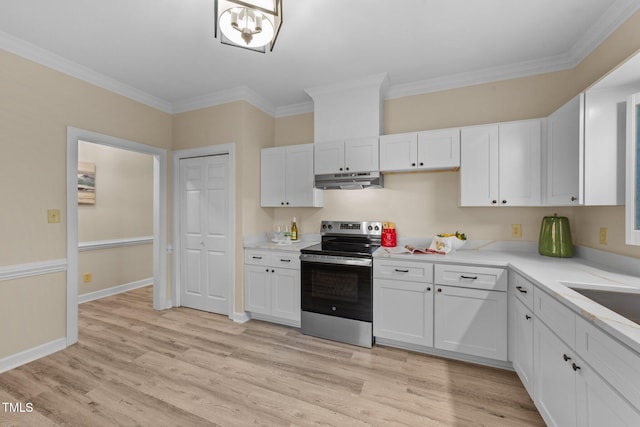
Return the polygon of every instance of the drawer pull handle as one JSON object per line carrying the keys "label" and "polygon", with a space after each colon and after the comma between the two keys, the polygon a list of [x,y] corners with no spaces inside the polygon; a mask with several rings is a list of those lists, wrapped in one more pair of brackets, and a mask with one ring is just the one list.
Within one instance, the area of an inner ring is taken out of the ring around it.
{"label": "drawer pull handle", "polygon": [[477,280],[479,278],[476,276],[469,276],[461,275],[460,277],[463,279]]}
{"label": "drawer pull handle", "polygon": [[252,256],[253,259],[260,260],[264,257],[261,256]]}
{"label": "drawer pull handle", "polygon": [[291,262],[291,259],[280,259],[281,262]]}
{"label": "drawer pull handle", "polygon": [[526,294],[528,291],[521,286],[516,286],[516,289],[520,292]]}
{"label": "drawer pull handle", "polygon": [[572,363],[572,369],[575,371],[577,371],[581,369],[579,366],[574,363]]}
{"label": "drawer pull handle", "polygon": [[407,269],[401,269],[395,268],[396,273],[397,272],[403,273],[407,273],[410,271]]}
{"label": "drawer pull handle", "polygon": [[525,315],[526,320],[530,320],[532,317],[533,316],[527,315]]}
{"label": "drawer pull handle", "polygon": [[566,361],[571,360],[571,357],[570,357],[565,354],[563,354],[563,358],[565,362]]}

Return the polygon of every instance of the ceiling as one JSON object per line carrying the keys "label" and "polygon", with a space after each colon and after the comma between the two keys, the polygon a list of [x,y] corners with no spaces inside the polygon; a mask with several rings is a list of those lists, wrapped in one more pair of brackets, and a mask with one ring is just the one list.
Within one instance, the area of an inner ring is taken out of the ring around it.
{"label": "ceiling", "polygon": [[387,98],[403,96],[569,68],[574,66],[640,7],[640,0],[393,0],[283,0],[284,20],[274,51],[263,54],[223,45],[213,37],[213,0],[2,0],[0,8],[0,47],[15,53],[168,112],[179,112],[238,99],[246,99],[276,117],[312,109],[311,100],[304,89],[387,72],[390,84]]}

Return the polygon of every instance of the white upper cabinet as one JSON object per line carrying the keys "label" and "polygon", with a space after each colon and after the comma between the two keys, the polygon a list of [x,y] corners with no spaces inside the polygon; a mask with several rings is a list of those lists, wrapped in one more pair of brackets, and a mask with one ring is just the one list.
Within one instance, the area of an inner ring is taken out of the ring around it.
{"label": "white upper cabinet", "polygon": [[321,207],[323,203],[322,190],[314,188],[313,163],[313,143],[263,149],[261,153],[261,207]]}
{"label": "white upper cabinet", "polygon": [[556,206],[578,205],[583,203],[582,178],[582,164],[581,160],[584,140],[584,96],[580,94],[549,116],[547,122],[547,156],[546,163],[547,175],[546,204]]}
{"label": "white upper cabinet", "polygon": [[555,206],[585,205],[590,206],[624,204],[625,147],[625,103],[629,88],[609,87],[600,87],[596,85],[585,94],[579,94],[548,117],[548,130],[546,168],[547,172],[546,205]]}
{"label": "white upper cabinet", "polygon": [[380,136],[380,171],[394,171],[398,172],[407,171],[453,169],[460,166],[460,128],[453,128],[419,132],[387,135]]}
{"label": "white upper cabinet", "polygon": [[540,189],[541,147],[542,119],[528,120],[461,128],[461,206],[535,206],[541,204]]}
{"label": "white upper cabinet", "polygon": [[379,170],[379,148],[378,137],[370,137],[349,140],[317,143],[314,144],[314,166],[316,175],[329,174],[335,174],[351,172],[370,172]]}

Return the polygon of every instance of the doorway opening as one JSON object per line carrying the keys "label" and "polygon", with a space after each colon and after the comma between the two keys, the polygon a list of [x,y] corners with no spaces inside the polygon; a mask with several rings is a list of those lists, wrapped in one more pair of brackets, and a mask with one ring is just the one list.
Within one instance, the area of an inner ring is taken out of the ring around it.
{"label": "doorway opening", "polygon": [[72,127],[67,127],[67,290],[67,328],[66,342],[67,346],[77,342],[78,336],[78,203],[78,147],[80,140],[92,143],[150,155],[153,157],[153,261],[153,308],[157,310],[168,308],[172,305],[167,299],[167,263],[166,259],[167,245],[167,159],[166,150],[127,140]]}

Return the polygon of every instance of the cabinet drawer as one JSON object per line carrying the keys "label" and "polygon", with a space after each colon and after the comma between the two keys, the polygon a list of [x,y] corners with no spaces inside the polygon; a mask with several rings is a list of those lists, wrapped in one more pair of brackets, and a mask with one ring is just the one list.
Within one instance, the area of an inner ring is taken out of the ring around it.
{"label": "cabinet drawer", "polygon": [[517,298],[528,308],[533,311],[533,305],[534,285],[529,281],[523,277],[516,273],[513,273],[511,277],[510,284],[510,289],[513,294]]}
{"label": "cabinet drawer", "polygon": [[415,281],[423,283],[433,283],[433,263],[412,262],[392,260],[383,260],[375,259],[373,268],[374,277],[379,278],[407,281]]}
{"label": "cabinet drawer", "polygon": [[640,410],[640,355],[604,333],[583,318],[577,316],[576,325],[576,349],[579,355],[636,408]]}
{"label": "cabinet drawer", "polygon": [[245,251],[244,263],[250,265],[271,265],[272,258],[271,257],[271,252],[266,251],[246,250]]}
{"label": "cabinet drawer", "polygon": [[541,320],[561,339],[573,349],[575,349],[575,331],[576,317],[575,313],[552,297],[535,287],[534,292],[534,314]]}
{"label": "cabinet drawer", "polygon": [[508,275],[506,269],[498,268],[453,265],[439,264],[435,264],[435,283],[438,284],[477,289],[493,290],[498,291],[507,291],[508,286],[507,281]]}
{"label": "cabinet drawer", "polygon": [[271,265],[275,267],[283,268],[300,269],[300,254],[297,252],[275,252],[271,254]]}

